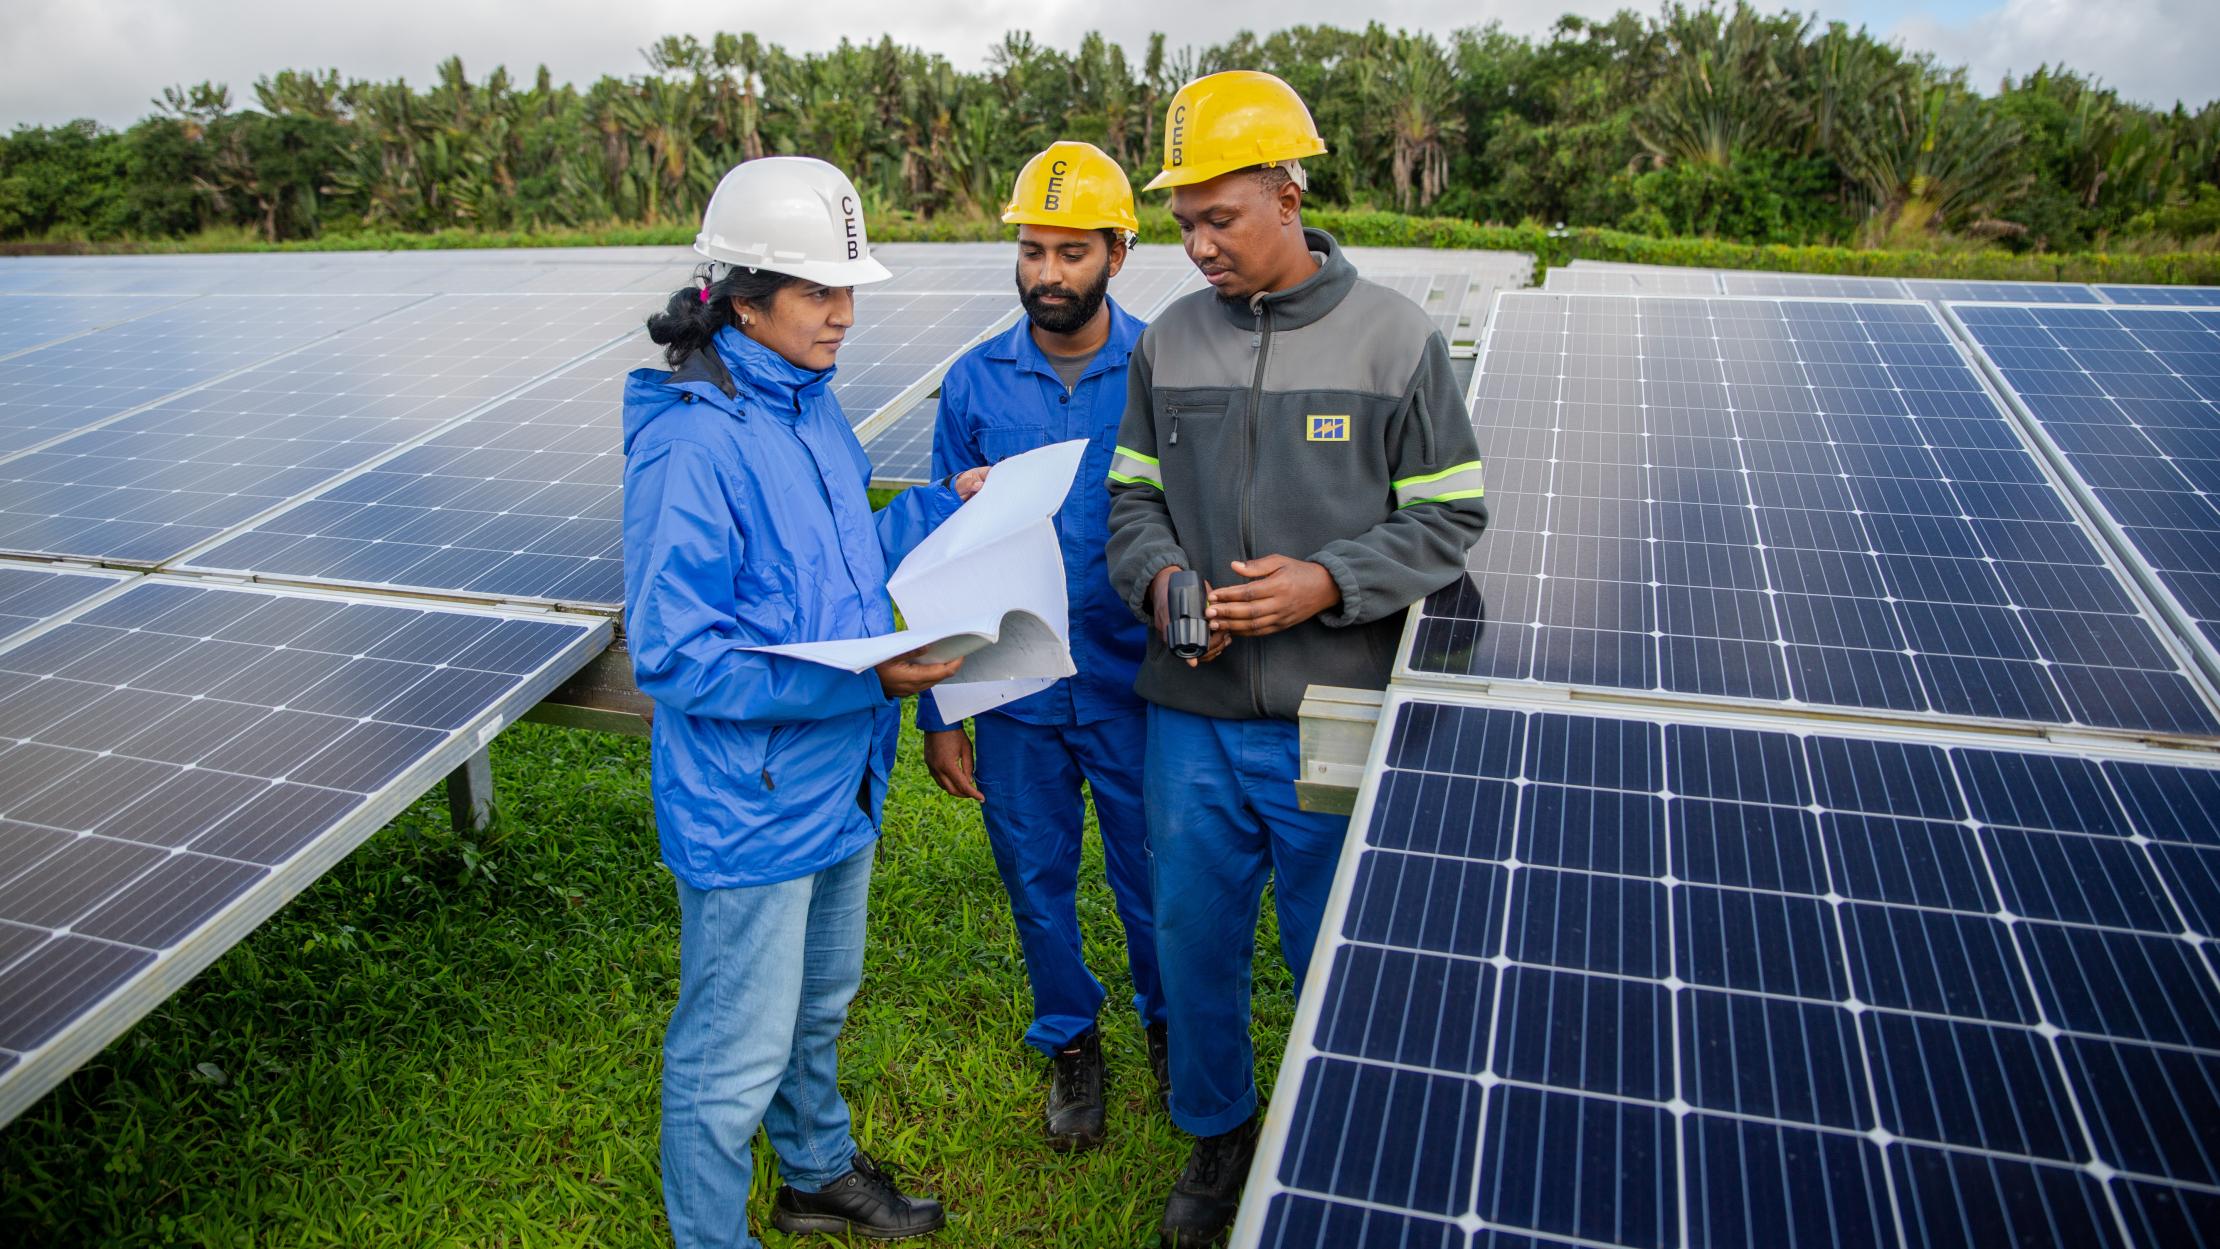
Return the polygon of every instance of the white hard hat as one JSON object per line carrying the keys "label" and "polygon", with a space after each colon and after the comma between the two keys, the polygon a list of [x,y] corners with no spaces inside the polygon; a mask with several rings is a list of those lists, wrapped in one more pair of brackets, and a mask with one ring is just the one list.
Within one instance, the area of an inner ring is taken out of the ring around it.
{"label": "white hard hat", "polygon": [[780,273],[836,288],[886,281],[892,274],[870,255],[860,199],[850,179],[832,164],[810,157],[773,156],[743,162],[726,173],[710,199],[693,250],[711,260]]}

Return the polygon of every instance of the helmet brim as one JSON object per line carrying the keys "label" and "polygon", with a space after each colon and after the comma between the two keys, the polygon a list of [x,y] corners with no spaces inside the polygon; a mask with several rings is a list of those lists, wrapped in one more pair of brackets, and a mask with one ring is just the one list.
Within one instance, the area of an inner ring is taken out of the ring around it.
{"label": "helmet brim", "polygon": [[1013,225],[1034,225],[1086,230],[1107,229],[1138,232],[1138,219],[1115,220],[1098,218],[1078,220],[1049,213],[1025,211],[1005,211],[1000,218],[1003,223]]}
{"label": "helmet brim", "polygon": [[697,244],[693,250],[709,259],[759,270],[779,273],[830,287],[847,287],[869,285],[890,280],[893,275],[883,264],[867,254],[853,261],[777,261],[766,263],[756,258],[744,258]]}

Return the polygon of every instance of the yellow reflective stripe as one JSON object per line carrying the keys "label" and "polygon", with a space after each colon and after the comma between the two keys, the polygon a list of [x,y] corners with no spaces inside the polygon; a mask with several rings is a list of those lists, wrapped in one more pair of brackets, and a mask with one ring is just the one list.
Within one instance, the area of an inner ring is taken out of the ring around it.
{"label": "yellow reflective stripe", "polygon": [[1480,460],[1453,465],[1436,472],[1393,481],[1392,486],[1398,493],[1409,487],[1432,483],[1456,474],[1468,471],[1478,472],[1483,466]]}
{"label": "yellow reflective stripe", "polygon": [[1107,475],[1112,482],[1127,485],[1144,485],[1163,491],[1163,484],[1159,477],[1160,469],[1157,459],[1118,446]]}
{"label": "yellow reflective stripe", "polygon": [[1428,502],[1443,502],[1484,497],[1483,467],[1481,462],[1473,461],[1452,466],[1436,472],[1399,480],[1393,483],[1398,509]]}

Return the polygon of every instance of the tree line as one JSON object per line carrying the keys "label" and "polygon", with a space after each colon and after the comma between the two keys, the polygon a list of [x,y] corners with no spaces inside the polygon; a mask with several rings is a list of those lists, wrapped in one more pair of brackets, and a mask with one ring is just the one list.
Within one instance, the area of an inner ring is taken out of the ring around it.
{"label": "tree line", "polygon": [[1309,103],[1332,151],[1310,163],[1313,196],[1330,204],[1498,222],[1560,223],[1746,242],[1918,246],[1965,240],[2019,250],[2210,246],[2220,239],[2220,104],[2152,109],[2065,67],[2044,67],[1984,91],[1960,70],[1841,24],[1710,0],[1594,21],[1568,15],[1537,40],[1485,26],[1448,35],[1310,26],[1173,51],[1157,33],[1136,56],[1094,33],[1069,52],[1008,33],[975,73],[889,38],[800,55],[745,34],[669,37],[644,50],[645,72],[579,86],[555,83],[544,66],[526,83],[499,67],[476,81],[451,57],[428,86],[343,78],[337,70],[284,70],[256,80],[249,105],[215,82],[163,90],[152,114],[120,132],[86,121],[17,129],[0,141],[0,239],[174,238],[212,229],[245,230],[271,242],[372,230],[508,230],[690,222],[731,163],[772,152],[816,154],[852,172],[875,214],[978,220],[997,211],[1018,166],[1054,138],[1085,138],[1117,156],[1139,179],[1157,164],[1163,106],[1182,81],[1223,68],[1263,68],[1289,81]]}

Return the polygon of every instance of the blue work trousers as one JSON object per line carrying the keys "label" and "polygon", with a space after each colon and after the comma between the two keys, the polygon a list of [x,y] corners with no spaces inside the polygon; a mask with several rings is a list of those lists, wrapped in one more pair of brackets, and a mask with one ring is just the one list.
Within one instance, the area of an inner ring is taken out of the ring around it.
{"label": "blue work trousers", "polygon": [[849,1109],[836,1084],[836,1042],[862,973],[868,891],[875,848],[868,848],[810,876],[762,886],[704,890],[677,881],[681,912],[679,999],[664,1042],[661,1157],[667,1214],[677,1249],[757,1249],[746,1223],[754,1133],[762,1125],[779,1157],[784,1181],[811,1193],[847,1174],[855,1152]]}
{"label": "blue work trousers", "polygon": [[1293,784],[1299,770],[1299,728],[1295,723],[1273,719],[1225,720],[1150,705],[1144,798],[1151,832],[1159,953],[1168,1005],[1172,1120],[1195,1137],[1221,1134],[1243,1124],[1258,1108],[1251,1031],[1252,964],[1263,889],[1269,876],[1273,883],[1282,954],[1299,988],[1308,970],[1349,818],[1301,811]]}
{"label": "blue work trousers", "polygon": [[1159,969],[1148,864],[1149,837],[1141,799],[1145,720],[1139,712],[1078,726],[1037,725],[990,713],[974,720],[976,779],[985,798],[983,815],[989,841],[1006,890],[1033,993],[1035,1011],[1024,1041],[1050,1055],[1094,1026],[1106,991],[1086,965],[1075,902],[1084,820],[1083,778],[1094,799],[1109,883],[1124,930],[1136,1012],[1145,1026],[1165,1020],[1166,1010]]}

